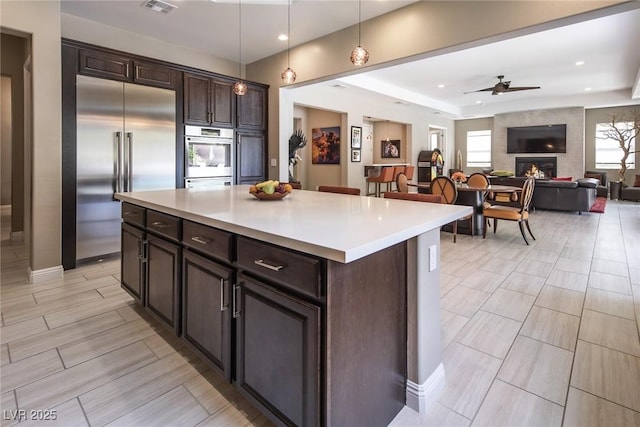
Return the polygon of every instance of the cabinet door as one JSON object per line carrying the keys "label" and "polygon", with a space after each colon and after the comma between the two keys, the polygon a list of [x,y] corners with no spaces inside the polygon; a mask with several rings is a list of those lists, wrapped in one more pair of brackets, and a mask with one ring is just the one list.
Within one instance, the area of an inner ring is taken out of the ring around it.
{"label": "cabinet door", "polygon": [[210,122],[210,114],[209,105],[210,99],[209,78],[197,75],[184,73],[184,120],[185,124],[202,125],[208,125]]}
{"label": "cabinet door", "polygon": [[263,87],[248,84],[247,94],[237,97],[238,107],[238,120],[237,127],[241,128],[258,129],[262,130],[266,128],[267,94],[267,89]]}
{"label": "cabinet door", "polygon": [[145,236],[144,232],[127,224],[122,224],[121,233],[121,286],[139,302],[144,301],[144,267],[143,244]]}
{"label": "cabinet door", "polygon": [[227,380],[231,381],[231,311],[229,307],[230,295],[229,288],[233,278],[232,270],[187,250],[183,254],[183,268],[182,297],[183,301],[182,318],[182,337],[215,365]]}
{"label": "cabinet door", "polygon": [[265,180],[266,174],[266,159],[265,138],[264,133],[238,132],[236,140],[237,144],[236,157],[236,175],[238,184],[253,184]]}
{"label": "cabinet door", "polygon": [[132,73],[131,74],[132,63],[131,59],[127,57],[103,52],[81,49],[79,52],[79,73],[82,74],[96,77],[127,82],[131,81]]}
{"label": "cabinet door", "polygon": [[179,246],[151,235],[147,235],[146,303],[146,307],[162,321],[179,334],[179,289],[181,258],[181,250]]}
{"label": "cabinet door", "polygon": [[226,126],[233,126],[234,107],[233,86],[234,82],[221,80],[211,80],[211,118],[212,124]]}
{"label": "cabinet door", "polygon": [[175,71],[168,67],[156,64],[139,62],[140,61],[134,61],[134,71],[133,82],[137,84],[142,84],[157,87],[161,87],[170,89],[174,89],[175,81]]}
{"label": "cabinet door", "polygon": [[271,413],[272,417],[287,425],[311,426],[320,424],[320,332],[321,312],[320,307],[283,293],[267,285],[241,274],[239,280],[240,288],[234,304],[234,316],[237,316],[236,343],[236,385],[242,394],[267,411]]}

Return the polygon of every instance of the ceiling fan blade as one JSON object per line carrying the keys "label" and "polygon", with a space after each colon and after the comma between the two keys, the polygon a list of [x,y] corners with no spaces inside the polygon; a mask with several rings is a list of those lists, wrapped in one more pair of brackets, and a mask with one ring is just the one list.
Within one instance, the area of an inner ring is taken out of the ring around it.
{"label": "ceiling fan blade", "polygon": [[511,87],[507,89],[504,90],[507,92],[516,91],[531,90],[536,89],[540,89],[539,85],[538,87]]}
{"label": "ceiling fan blade", "polygon": [[492,91],[496,88],[493,87],[489,87],[491,88],[486,88],[474,91],[466,92],[463,93],[465,94],[474,93],[478,92],[487,91]]}

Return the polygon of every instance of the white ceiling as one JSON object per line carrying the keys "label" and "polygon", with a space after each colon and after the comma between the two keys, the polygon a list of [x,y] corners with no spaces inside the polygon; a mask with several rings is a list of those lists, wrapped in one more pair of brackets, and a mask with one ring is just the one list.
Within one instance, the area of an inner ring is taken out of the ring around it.
{"label": "white ceiling", "polygon": [[[573,106],[599,107],[640,103],[640,1],[636,9],[502,41],[362,73],[318,84],[331,85],[338,83],[362,87],[372,91],[372,102],[395,102],[402,101],[427,107],[454,118],[491,116],[502,112]],[[80,1],[62,0],[61,12],[110,25],[175,44],[206,51],[213,55],[234,61],[238,61],[238,0],[167,0],[179,8],[167,14],[156,13],[141,7],[142,0],[116,1]],[[277,39],[278,34],[287,32],[287,0],[242,0],[242,63],[250,63],[287,49],[286,43]],[[291,42],[293,46],[358,23],[358,2],[354,0],[341,1],[319,0],[293,0],[291,10]],[[362,20],[366,20],[412,3],[398,0],[366,1],[362,2]],[[493,86],[498,81],[496,75],[502,75],[514,86],[540,86],[541,89],[492,96],[491,92],[463,93]],[[584,61],[584,65],[576,66],[576,61]]]}

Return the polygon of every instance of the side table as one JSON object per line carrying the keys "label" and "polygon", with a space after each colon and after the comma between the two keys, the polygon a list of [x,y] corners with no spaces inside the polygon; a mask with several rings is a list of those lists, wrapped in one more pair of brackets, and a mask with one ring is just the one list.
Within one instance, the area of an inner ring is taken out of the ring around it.
{"label": "side table", "polygon": [[622,184],[621,181],[611,181],[610,184],[610,199],[613,200],[619,200],[620,198],[620,192]]}

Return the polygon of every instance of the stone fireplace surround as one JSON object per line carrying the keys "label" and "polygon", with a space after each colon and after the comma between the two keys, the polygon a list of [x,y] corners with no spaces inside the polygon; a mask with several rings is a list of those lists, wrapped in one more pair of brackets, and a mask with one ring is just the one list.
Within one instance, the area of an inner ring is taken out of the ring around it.
{"label": "stone fireplace surround", "polygon": [[514,169],[516,157],[528,157],[528,154],[507,154],[507,127],[543,125],[563,123],[567,125],[567,153],[556,153],[557,163],[556,176],[578,178],[583,176],[585,168],[585,111],[584,107],[568,107],[570,108],[546,109],[534,110],[496,114],[493,121],[492,142],[492,169],[497,170],[511,170],[516,173]]}
{"label": "stone fireplace surround", "polygon": [[[515,176],[520,177],[530,176],[532,175],[537,178],[546,179],[551,179],[557,177],[557,157],[515,157]],[[532,171],[537,170],[535,174]]]}

